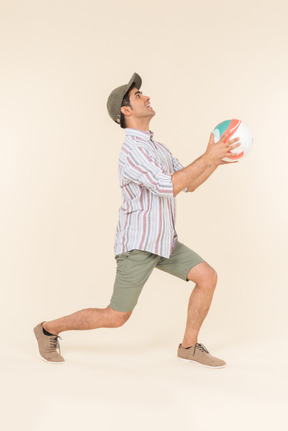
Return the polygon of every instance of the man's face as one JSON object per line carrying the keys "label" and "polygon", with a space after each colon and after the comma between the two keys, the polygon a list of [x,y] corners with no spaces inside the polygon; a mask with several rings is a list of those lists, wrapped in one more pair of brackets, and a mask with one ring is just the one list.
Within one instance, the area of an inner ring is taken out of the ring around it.
{"label": "man's face", "polygon": [[133,117],[138,118],[151,118],[155,115],[155,111],[153,109],[150,105],[150,97],[148,96],[143,95],[143,93],[136,88],[134,88],[129,92],[130,104],[132,106],[132,110],[131,112]]}

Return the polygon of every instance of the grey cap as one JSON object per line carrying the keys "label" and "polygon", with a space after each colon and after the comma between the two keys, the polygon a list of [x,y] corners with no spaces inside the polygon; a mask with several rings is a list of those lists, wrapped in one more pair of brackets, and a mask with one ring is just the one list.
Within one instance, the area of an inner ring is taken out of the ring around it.
{"label": "grey cap", "polygon": [[110,116],[116,123],[120,124],[121,109],[121,105],[124,97],[125,95],[133,84],[135,84],[136,88],[139,90],[142,84],[142,80],[140,76],[136,73],[134,73],[128,84],[118,87],[111,92],[108,98],[107,105],[108,112]]}

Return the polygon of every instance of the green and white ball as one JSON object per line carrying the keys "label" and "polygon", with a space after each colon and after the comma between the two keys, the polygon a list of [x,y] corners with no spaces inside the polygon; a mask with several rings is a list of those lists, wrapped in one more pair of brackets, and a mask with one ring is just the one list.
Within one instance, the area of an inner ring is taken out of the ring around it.
{"label": "green and white ball", "polygon": [[[236,160],[239,160],[246,156],[250,150],[253,143],[253,138],[252,133],[248,126],[240,120],[236,119],[228,120],[222,122],[215,127],[213,131],[214,137],[214,142],[217,143],[221,137],[226,131],[230,131],[231,133],[225,142],[226,142],[239,136],[240,140],[236,143],[240,143],[242,145],[230,151],[231,155],[222,159],[225,161],[232,162]],[[232,153],[241,153],[237,156]]]}

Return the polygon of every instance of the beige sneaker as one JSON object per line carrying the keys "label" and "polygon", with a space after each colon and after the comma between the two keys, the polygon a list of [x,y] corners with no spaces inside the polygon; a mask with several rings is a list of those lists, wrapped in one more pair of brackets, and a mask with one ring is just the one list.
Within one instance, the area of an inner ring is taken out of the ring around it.
{"label": "beige sneaker", "polygon": [[178,358],[182,360],[191,361],[197,362],[207,367],[216,368],[222,368],[227,365],[224,361],[209,354],[208,350],[206,348],[203,344],[196,343],[196,344],[188,348],[184,348],[181,343],[178,348]]}
{"label": "beige sneaker", "polygon": [[[57,339],[63,339],[59,335],[55,335],[51,336],[45,335],[43,331],[43,326],[42,326],[44,322],[39,323],[34,329],[35,336],[37,340],[40,354],[42,359],[47,362],[54,363],[62,363],[66,360],[61,356],[59,340]],[[55,350],[59,347],[59,353]]]}

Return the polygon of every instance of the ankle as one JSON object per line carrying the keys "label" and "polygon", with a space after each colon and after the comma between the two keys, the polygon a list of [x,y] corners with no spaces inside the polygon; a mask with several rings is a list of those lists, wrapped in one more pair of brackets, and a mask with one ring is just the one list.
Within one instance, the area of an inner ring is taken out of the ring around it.
{"label": "ankle", "polygon": [[54,335],[58,335],[60,333],[48,324],[50,323],[48,322],[44,322],[42,325],[43,328],[48,332]]}
{"label": "ankle", "polygon": [[197,343],[197,339],[195,340],[190,341],[192,342],[184,342],[184,340],[181,344],[181,347],[184,348],[186,348],[191,347]]}

